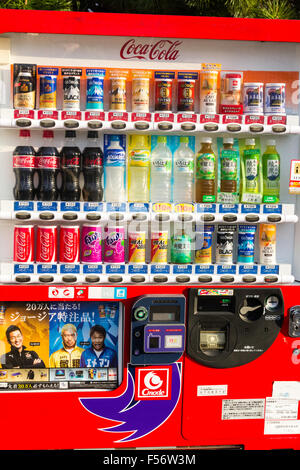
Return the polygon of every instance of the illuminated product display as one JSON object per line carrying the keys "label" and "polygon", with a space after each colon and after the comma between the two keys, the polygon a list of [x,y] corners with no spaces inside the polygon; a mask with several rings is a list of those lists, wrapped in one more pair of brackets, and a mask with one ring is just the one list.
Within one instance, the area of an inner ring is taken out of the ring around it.
{"label": "illuminated product display", "polygon": [[[2,437],[0,448],[49,449],[173,449],[177,448],[300,449],[299,382],[299,242],[298,171],[299,106],[297,85],[299,81],[298,52],[300,40],[298,23],[230,18],[173,17],[128,15],[1,10],[0,50],[2,103],[0,111],[1,172],[0,179],[0,385]],[[60,416],[72,416],[77,427],[67,430],[56,425]],[[21,445],[13,438],[17,417],[26,430]]]}

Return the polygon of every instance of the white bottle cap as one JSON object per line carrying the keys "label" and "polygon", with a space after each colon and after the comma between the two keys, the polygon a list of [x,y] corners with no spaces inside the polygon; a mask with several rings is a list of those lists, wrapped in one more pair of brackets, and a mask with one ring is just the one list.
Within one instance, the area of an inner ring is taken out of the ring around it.
{"label": "white bottle cap", "polygon": [[246,139],[245,144],[248,145],[255,145],[255,139]]}
{"label": "white bottle cap", "polygon": [[202,137],[200,140],[201,143],[212,143],[212,138],[208,137]]}
{"label": "white bottle cap", "polygon": [[223,144],[232,144],[234,143],[234,139],[231,137],[224,137],[223,140]]}
{"label": "white bottle cap", "polygon": [[268,139],[267,141],[267,145],[270,146],[275,146],[276,144],[276,143],[275,139]]}

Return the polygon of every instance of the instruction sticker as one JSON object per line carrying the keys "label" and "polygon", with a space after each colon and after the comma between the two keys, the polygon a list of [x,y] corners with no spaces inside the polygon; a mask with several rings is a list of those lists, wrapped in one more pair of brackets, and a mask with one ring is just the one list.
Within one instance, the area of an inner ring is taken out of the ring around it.
{"label": "instruction sticker", "polygon": [[264,419],[265,403],[265,399],[230,399],[228,400],[222,400],[222,420],[247,419]]}
{"label": "instruction sticker", "polygon": [[197,396],[222,396],[227,395],[228,391],[228,385],[198,385],[197,388]]}

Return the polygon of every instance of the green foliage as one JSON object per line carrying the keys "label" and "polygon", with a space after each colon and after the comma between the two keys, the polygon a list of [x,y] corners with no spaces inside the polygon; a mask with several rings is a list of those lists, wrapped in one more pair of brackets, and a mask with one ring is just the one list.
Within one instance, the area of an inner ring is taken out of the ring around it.
{"label": "green foliage", "polygon": [[300,19],[300,10],[298,4],[298,0],[265,0],[262,2],[259,0],[0,0],[0,8],[28,9],[41,10],[82,11],[119,13],[157,14],[168,15],[207,16],[221,16],[259,18],[280,19]]}

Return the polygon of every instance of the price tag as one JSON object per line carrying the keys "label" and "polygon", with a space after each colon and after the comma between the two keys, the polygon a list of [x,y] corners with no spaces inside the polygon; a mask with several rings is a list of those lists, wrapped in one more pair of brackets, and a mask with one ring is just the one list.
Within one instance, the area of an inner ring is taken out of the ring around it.
{"label": "price tag", "polygon": [[300,160],[292,160],[291,162],[290,171],[289,192],[291,194],[300,194]]}

